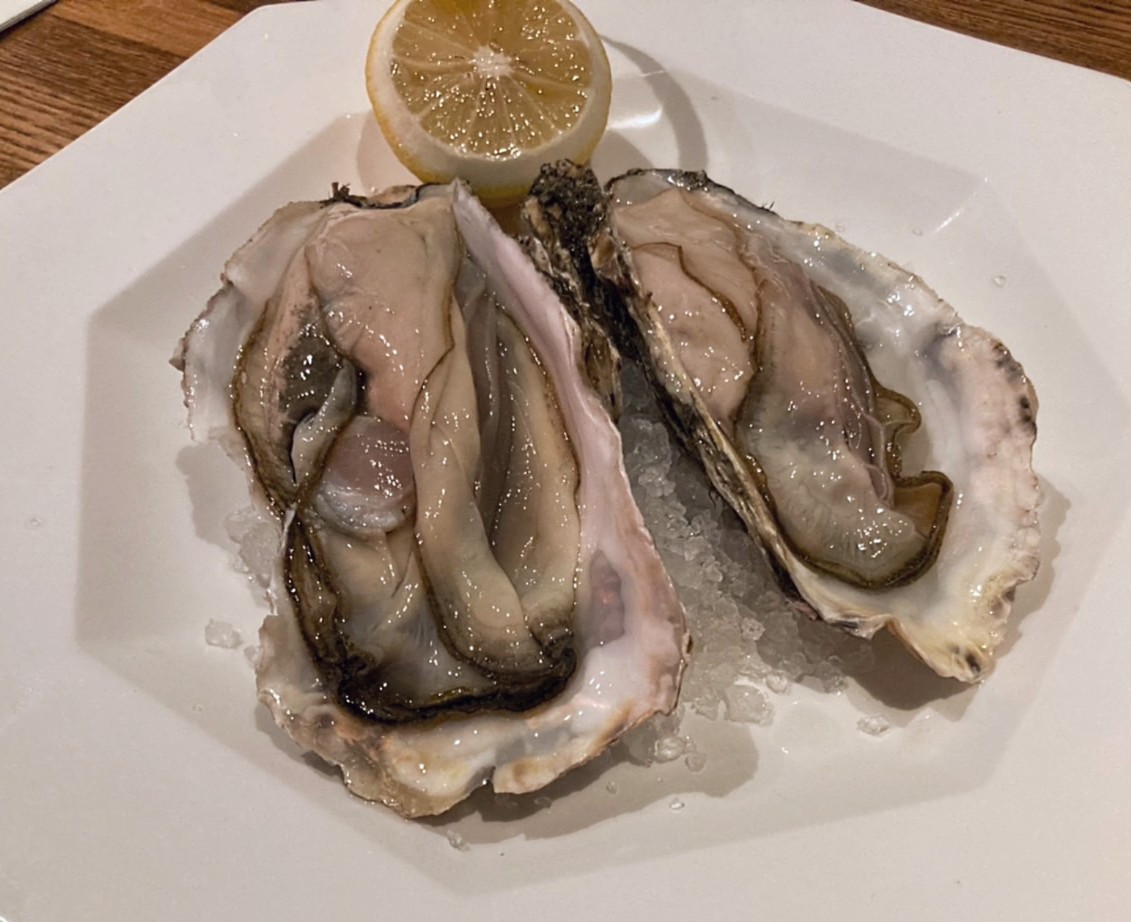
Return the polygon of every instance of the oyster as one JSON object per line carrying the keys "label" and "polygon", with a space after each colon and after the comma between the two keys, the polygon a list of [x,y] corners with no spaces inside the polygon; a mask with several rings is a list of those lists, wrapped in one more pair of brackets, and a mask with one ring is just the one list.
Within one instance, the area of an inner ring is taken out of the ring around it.
{"label": "oyster", "polygon": [[341,193],[329,202],[292,204],[280,210],[227,263],[223,287],[185,335],[180,360],[193,435],[220,439],[249,468],[254,494],[281,522],[280,554],[256,672],[260,698],[296,743],[340,767],[351,791],[411,816],[441,813],[487,782],[503,793],[531,792],[598,754],[627,729],[675,705],[687,647],[683,612],[631,496],[621,457],[619,435],[586,377],[581,333],[535,265],[461,184],[394,191],[373,203]]}
{"label": "oyster", "polygon": [[1038,486],[1031,465],[1037,403],[1032,385],[1005,347],[985,331],[967,324],[920,279],[875,254],[864,253],[822,227],[789,222],[695,172],[635,171],[610,181],[605,200],[592,174],[561,163],[544,171],[528,208],[553,220],[554,209],[540,204],[588,196],[592,202],[585,234],[563,226],[560,237],[587,239],[593,268],[620,297],[589,297],[629,352],[643,360],[677,435],[702,461],[711,480],[772,555],[785,583],[823,619],[867,638],[886,625],[939,674],[973,682],[990,666],[1018,584],[1033,577],[1038,566]]}

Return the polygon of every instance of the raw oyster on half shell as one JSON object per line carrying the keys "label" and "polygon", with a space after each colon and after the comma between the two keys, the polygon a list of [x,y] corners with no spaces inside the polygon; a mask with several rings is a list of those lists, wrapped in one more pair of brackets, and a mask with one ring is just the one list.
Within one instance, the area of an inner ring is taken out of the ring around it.
{"label": "raw oyster on half shell", "polygon": [[[820,618],[866,638],[887,625],[938,674],[973,682],[990,666],[1018,584],[1032,578],[1038,566],[1038,487],[1031,463],[1037,401],[1031,384],[1004,344],[963,320],[919,278],[878,256],[858,249],[825,228],[788,221],[696,173],[655,170],[629,172],[601,189],[592,174],[565,162],[545,168],[526,209],[550,224],[546,237],[568,241],[575,258],[588,259],[608,289],[587,299],[629,353],[640,359],[659,393],[675,434],[700,458],[712,482],[770,553],[788,590],[797,592]],[[560,201],[588,198],[584,228],[558,218]]]}
{"label": "raw oyster on half shell", "polygon": [[180,359],[194,436],[219,439],[248,467],[254,495],[278,517],[281,533],[279,560],[257,673],[259,696],[294,741],[340,767],[351,791],[410,816],[441,813],[489,781],[500,792],[531,792],[598,754],[629,728],[675,705],[688,643],[682,609],[635,505],[623,467],[619,436],[589,380],[581,332],[536,266],[461,184],[390,192],[378,203],[340,194],[328,202],[296,203],[279,210],[227,263],[223,287],[185,335]]}

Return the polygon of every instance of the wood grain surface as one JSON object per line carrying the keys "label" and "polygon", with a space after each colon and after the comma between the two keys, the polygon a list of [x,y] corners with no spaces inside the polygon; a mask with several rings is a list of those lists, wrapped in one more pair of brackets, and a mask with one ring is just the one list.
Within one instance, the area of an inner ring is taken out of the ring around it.
{"label": "wood grain surface", "polygon": [[968,35],[1131,79],[1131,0],[863,0],[869,5]]}
{"label": "wood grain surface", "polygon": [[[62,0],[0,35],[0,187],[6,185],[114,112],[251,10],[268,4],[268,0]],[[865,0],[869,5],[970,35],[1131,79],[1131,0]]]}

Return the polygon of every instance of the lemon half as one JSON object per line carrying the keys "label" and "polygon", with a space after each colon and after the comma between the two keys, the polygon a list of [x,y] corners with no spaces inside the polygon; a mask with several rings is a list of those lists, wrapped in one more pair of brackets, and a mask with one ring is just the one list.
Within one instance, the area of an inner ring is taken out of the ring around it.
{"label": "lemon half", "polygon": [[398,0],[377,24],[365,62],[367,89],[378,122],[395,155],[423,182],[445,182],[460,176],[489,204],[504,204],[525,195],[543,163],[563,158],[586,162],[604,131],[608,116],[612,82],[608,60],[599,36],[587,19],[567,0]]}

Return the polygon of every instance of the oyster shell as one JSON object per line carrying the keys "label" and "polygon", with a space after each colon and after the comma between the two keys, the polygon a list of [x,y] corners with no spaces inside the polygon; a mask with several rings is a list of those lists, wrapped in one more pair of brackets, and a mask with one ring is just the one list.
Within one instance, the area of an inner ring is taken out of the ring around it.
{"label": "oyster shell", "polygon": [[281,547],[257,672],[259,696],[296,743],[339,766],[351,791],[411,816],[441,813],[487,782],[503,793],[530,792],[595,756],[631,726],[675,706],[687,645],[682,609],[632,499],[621,456],[619,435],[585,376],[582,335],[543,276],[462,184],[389,193],[379,204],[341,194],[329,202],[292,204],[280,210],[226,265],[224,286],[184,337],[181,361],[193,435],[219,439],[248,467],[254,494],[280,519]]}
{"label": "oyster shell", "polygon": [[[702,461],[711,480],[770,552],[784,580],[823,619],[867,638],[887,625],[938,674],[972,682],[986,671],[1002,634],[1016,586],[1034,576],[1038,563],[1038,486],[1031,464],[1037,402],[1031,383],[1005,346],[985,331],[967,324],[920,279],[881,257],[861,251],[824,228],[787,221],[696,172],[634,171],[608,183],[606,204],[592,209],[589,231],[591,264],[620,297],[588,300],[612,310],[604,319],[649,371],[677,435]],[[562,163],[546,170],[534,191],[535,201],[581,195],[576,186],[596,187],[594,176]]]}

